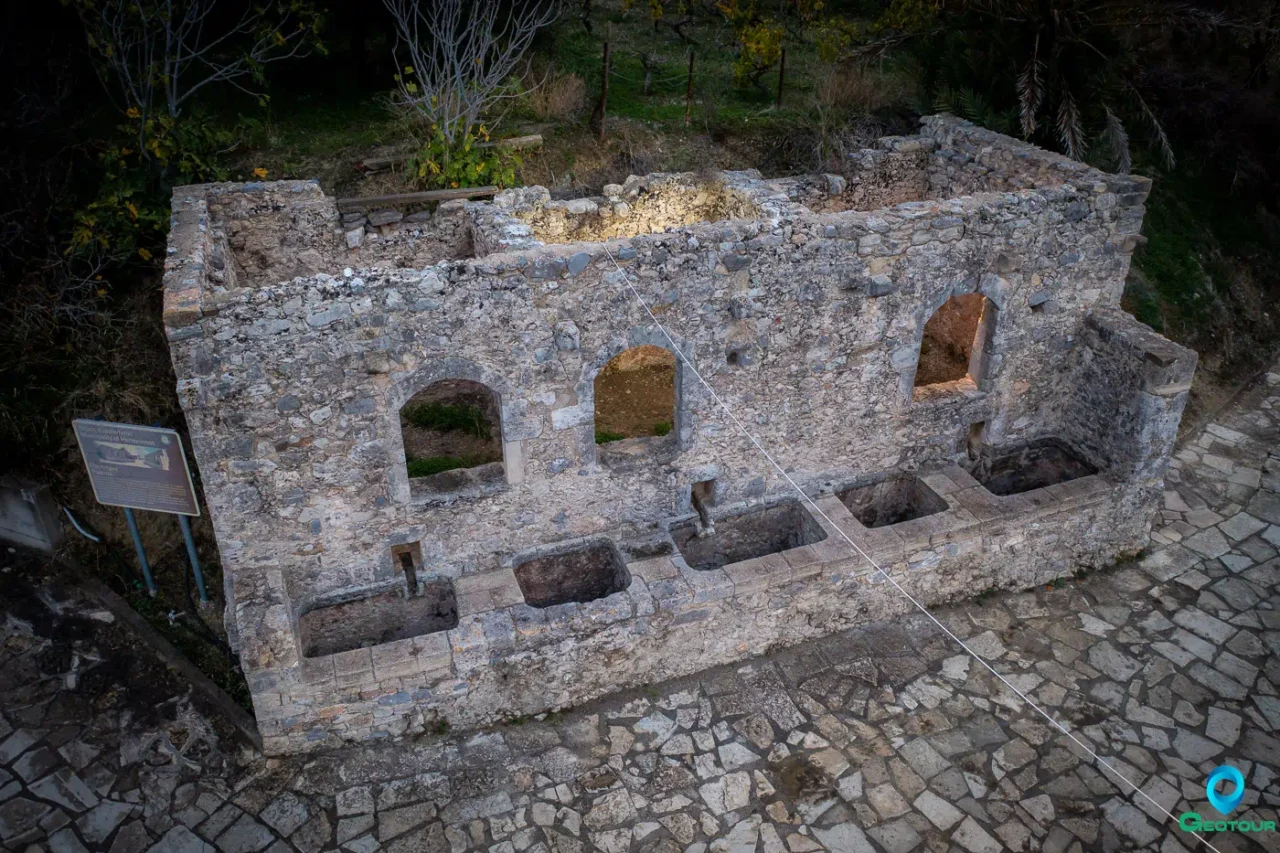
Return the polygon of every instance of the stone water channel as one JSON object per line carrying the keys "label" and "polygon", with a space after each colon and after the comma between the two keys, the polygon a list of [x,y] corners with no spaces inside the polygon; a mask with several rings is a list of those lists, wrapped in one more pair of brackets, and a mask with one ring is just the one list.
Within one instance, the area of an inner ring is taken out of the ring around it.
{"label": "stone water channel", "polygon": [[[183,685],[133,648],[123,628],[76,590],[24,578],[23,560],[10,552],[3,561],[5,632],[0,651],[0,845],[5,851],[248,852],[539,853],[807,853],[1149,850],[1165,853],[1197,849],[1196,841],[1143,799],[1119,788],[922,617],[866,627],[543,719],[517,720],[479,733],[443,734],[271,761],[237,744],[189,704]],[[1206,801],[1204,778],[1220,763],[1242,770],[1249,790],[1233,819],[1276,820],[1280,791],[1280,611],[1280,372],[1279,367],[1180,447],[1169,475],[1151,550],[1140,561],[1047,588],[987,596],[937,615],[1024,691],[1076,729],[1162,806],[1217,817]],[[1218,834],[1210,839],[1217,850],[1280,849],[1280,835]]]}

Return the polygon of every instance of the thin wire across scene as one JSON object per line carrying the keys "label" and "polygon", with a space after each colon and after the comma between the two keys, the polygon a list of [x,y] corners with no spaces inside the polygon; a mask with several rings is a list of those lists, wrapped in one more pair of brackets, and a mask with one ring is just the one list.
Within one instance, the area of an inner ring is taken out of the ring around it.
{"label": "thin wire across scene", "polygon": [[[699,382],[738,430],[782,477],[809,508],[827,522],[856,553],[864,559],[898,592],[954,642],[1000,681],[1014,694],[1090,756],[1098,764],[1177,823],[1179,818],[1131,781],[1057,719],[1029,698],[930,612],[927,608],[896,581],[811,499],[735,414],[698,371],[631,282],[631,278],[608,249],[603,249],[631,296],[643,309],[651,322],[669,343],[670,349]],[[1201,833],[1185,830],[1215,853],[1221,853]]]}

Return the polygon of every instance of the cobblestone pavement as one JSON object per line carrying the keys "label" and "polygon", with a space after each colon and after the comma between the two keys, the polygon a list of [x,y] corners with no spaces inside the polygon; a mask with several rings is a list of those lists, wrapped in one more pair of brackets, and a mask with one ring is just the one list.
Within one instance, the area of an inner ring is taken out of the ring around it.
{"label": "cobblestone pavement", "polygon": [[[26,614],[9,612],[0,669],[0,842],[13,851],[284,851],[563,853],[773,853],[1144,849],[1171,853],[1198,848],[1197,842],[1148,802],[1118,788],[1054,730],[922,618],[873,626],[547,719],[521,721],[480,733],[439,736],[287,760],[268,760],[230,748],[170,685],[138,698],[136,678],[97,651],[110,627],[72,599],[59,603],[45,590]],[[1170,474],[1153,550],[1138,562],[1045,589],[995,596],[940,611],[940,618],[1033,698],[1075,728],[1165,808],[1218,818],[1206,801],[1205,777],[1222,762],[1243,770],[1249,791],[1232,817],[1274,821],[1280,797],[1280,611],[1280,373],[1274,373],[1182,448]],[[1218,850],[1280,849],[1280,838],[1220,833],[1210,839]]]}

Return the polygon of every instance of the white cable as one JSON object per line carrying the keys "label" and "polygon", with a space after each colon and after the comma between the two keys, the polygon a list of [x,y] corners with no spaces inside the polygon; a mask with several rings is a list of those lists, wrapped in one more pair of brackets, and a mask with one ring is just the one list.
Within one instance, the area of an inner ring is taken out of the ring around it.
{"label": "white cable", "polygon": [[[1089,746],[1078,738],[1062,723],[1030,699],[947,627],[885,571],[812,500],[737,417],[699,372],[633,285],[629,277],[608,249],[604,247],[604,252],[620,275],[627,288],[668,342],[672,351],[691,372],[738,429],[813,511],[823,519],[863,558],[903,596],[967,653],[989,671],[1025,703],[1047,720],[1103,767],[1147,800],[1177,824],[1178,818],[1116,769]],[[1222,853],[1199,833],[1187,830],[1214,853]]]}

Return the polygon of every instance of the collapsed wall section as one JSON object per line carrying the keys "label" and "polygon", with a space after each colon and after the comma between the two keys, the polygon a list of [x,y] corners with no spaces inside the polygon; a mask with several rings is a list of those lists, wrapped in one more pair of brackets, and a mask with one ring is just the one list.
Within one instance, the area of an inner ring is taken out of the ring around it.
{"label": "collapsed wall section", "polygon": [[189,242],[185,224],[197,216],[201,223],[195,230],[207,244],[204,295],[216,301],[217,295],[239,287],[252,287],[335,270],[354,264],[385,269],[426,266],[442,259],[468,257],[472,254],[471,229],[464,202],[447,202],[430,211],[408,214],[387,210],[339,214],[334,199],[324,195],[317,181],[280,181],[276,182],[226,183],[174,188],[172,230],[177,240]]}

